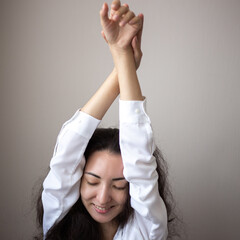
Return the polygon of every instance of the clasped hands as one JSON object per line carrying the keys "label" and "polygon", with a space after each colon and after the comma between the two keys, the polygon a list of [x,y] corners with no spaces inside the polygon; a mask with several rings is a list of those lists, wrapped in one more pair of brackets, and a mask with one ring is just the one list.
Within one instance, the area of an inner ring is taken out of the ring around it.
{"label": "clasped hands", "polygon": [[100,16],[102,28],[102,35],[108,44],[110,48],[111,54],[120,54],[118,53],[124,54],[124,53],[132,50],[135,62],[136,69],[139,67],[142,56],[141,45],[141,40],[143,25],[143,14],[140,14],[137,16],[130,10],[128,5],[126,4],[121,5],[120,0],[114,0],[111,5],[110,11],[110,15],[108,15],[109,7],[105,2],[100,11]]}

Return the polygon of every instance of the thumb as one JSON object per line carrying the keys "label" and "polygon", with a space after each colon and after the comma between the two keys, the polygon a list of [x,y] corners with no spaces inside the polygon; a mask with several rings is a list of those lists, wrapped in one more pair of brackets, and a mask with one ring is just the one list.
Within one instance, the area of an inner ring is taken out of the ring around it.
{"label": "thumb", "polygon": [[139,16],[141,20],[141,28],[137,34],[137,36],[139,43],[139,47],[141,47],[141,42],[143,29],[144,17],[144,15],[143,14],[139,14]]}
{"label": "thumb", "polygon": [[137,70],[139,66],[141,61],[142,56],[142,52],[140,46],[139,40],[137,36],[136,35],[133,39],[131,44],[132,46],[134,57],[136,68]]}
{"label": "thumb", "polygon": [[133,38],[131,44],[134,52],[139,52],[140,48],[140,44],[139,40],[137,36],[133,36],[135,37]]}
{"label": "thumb", "polygon": [[106,42],[107,44],[108,42],[105,35],[104,31],[102,29],[101,34],[102,36]]}

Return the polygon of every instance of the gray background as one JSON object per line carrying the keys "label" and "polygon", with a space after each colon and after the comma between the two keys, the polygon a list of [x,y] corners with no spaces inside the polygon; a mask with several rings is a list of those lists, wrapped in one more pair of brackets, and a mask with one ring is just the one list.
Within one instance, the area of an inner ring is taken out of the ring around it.
{"label": "gray background", "polygon": [[[138,74],[144,95],[148,98],[148,112],[151,117],[156,139],[169,163],[170,178],[174,194],[190,240],[240,240],[239,224],[240,206],[240,112],[240,0],[170,0],[164,1],[128,0],[129,5],[136,12],[145,13],[145,22],[142,48],[144,55]],[[0,6],[1,42],[0,56],[1,86],[0,91],[1,113],[1,160],[0,235],[1,239],[30,239],[35,231],[34,213],[31,209],[36,183],[46,173],[60,127],[75,111],[85,103],[107,76],[113,66],[111,56],[105,43],[100,34],[99,11],[103,1],[96,0],[49,0],[1,0]],[[102,126],[118,126],[118,106],[116,101],[104,119]]]}

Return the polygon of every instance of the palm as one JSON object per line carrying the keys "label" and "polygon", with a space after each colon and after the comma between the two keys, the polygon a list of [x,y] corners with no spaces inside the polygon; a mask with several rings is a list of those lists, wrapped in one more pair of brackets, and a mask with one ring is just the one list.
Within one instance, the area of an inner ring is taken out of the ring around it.
{"label": "palm", "polygon": [[119,21],[116,22],[110,19],[109,20],[109,21],[102,26],[103,28],[104,33],[109,44],[114,45],[112,44],[116,44],[122,47],[128,47],[131,42],[134,36],[136,35],[140,28],[139,24],[137,24],[131,25],[127,24],[124,26],[123,27],[119,26]]}

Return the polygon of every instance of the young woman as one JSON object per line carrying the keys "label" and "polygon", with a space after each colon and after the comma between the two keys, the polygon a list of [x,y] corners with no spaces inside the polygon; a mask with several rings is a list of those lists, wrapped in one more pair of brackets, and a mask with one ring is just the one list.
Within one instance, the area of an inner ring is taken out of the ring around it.
{"label": "young woman", "polygon": [[[122,239],[129,240],[160,240],[167,239],[171,210],[166,183],[166,169],[162,158],[154,143],[150,120],[145,111],[145,99],[142,95],[136,72],[142,56],[140,47],[143,21],[143,14],[136,16],[129,8],[127,4],[121,5],[119,0],[112,1],[110,16],[108,16],[108,5],[104,3],[100,12],[101,23],[103,30],[102,34],[108,44],[113,57],[115,68],[96,93],[81,110],[77,111],[73,117],[64,124],[59,134],[53,156],[50,165],[50,170],[43,184],[43,190],[39,207],[38,217],[40,224],[43,224],[43,239],[83,239],[118,240]],[[104,115],[112,103],[120,93],[119,107],[120,129],[96,129]]]}

